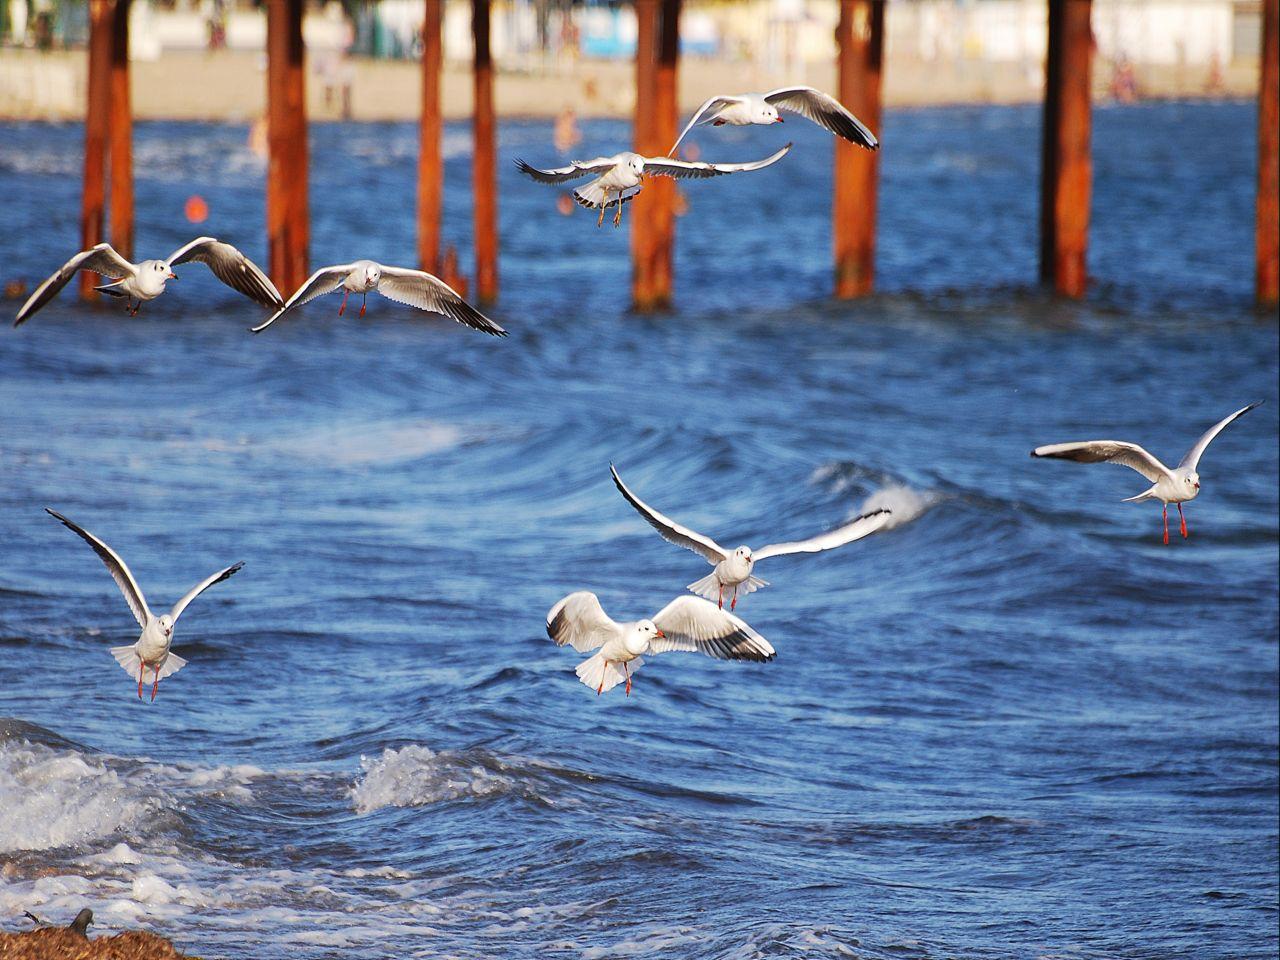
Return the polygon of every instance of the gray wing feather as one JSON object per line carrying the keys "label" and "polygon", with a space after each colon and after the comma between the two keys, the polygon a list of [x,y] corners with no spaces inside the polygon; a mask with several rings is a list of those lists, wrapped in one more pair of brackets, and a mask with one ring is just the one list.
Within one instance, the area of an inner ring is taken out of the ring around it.
{"label": "gray wing feather", "polygon": [[209,587],[226,579],[238,572],[243,566],[243,562],[239,562],[208,577],[195,586],[174,605],[170,612],[171,619],[176,622],[187,606],[197,597]]}
{"label": "gray wing feather", "polygon": [[618,159],[611,157],[604,157],[586,161],[574,161],[567,166],[543,170],[533,166],[522,159],[516,158],[515,163],[519,170],[530,178],[543,183],[557,184],[580,178],[590,174],[604,172],[616,165]]}
{"label": "gray wing feather", "polygon": [[644,158],[644,172],[651,175],[666,176],[678,179],[706,179],[729,174],[759,170],[774,164],[790,151],[792,144],[788,144],[764,160],[744,163],[712,163],[685,161],[672,158]]}
{"label": "gray wing feather", "polygon": [[192,261],[205,263],[219,280],[236,291],[265,306],[280,308],[284,301],[277,289],[263,271],[234,246],[211,237],[200,237],[180,248],[167,259],[170,267]]}
{"label": "gray wing feather", "polygon": [[440,279],[427,272],[409,269],[383,266],[381,270],[381,279],[378,289],[384,296],[401,303],[445,316],[469,327],[494,336],[504,337],[508,334],[502,327],[482,314]]}
{"label": "gray wing feather", "polygon": [[261,332],[290,310],[307,303],[320,296],[331,293],[339,288],[345,279],[355,268],[355,262],[347,264],[330,266],[319,269],[269,318],[261,324],[250,329],[255,333]]}
{"label": "gray wing feather", "polygon": [[672,601],[652,619],[654,623],[666,637],[650,639],[649,652],[655,654],[671,651],[698,652],[718,659],[762,662],[772,660],[777,653],[766,639],[738,617],[701,598],[690,596],[682,596]]}
{"label": "gray wing feather", "polygon": [[618,633],[618,625],[608,617],[595,594],[588,591],[578,591],[563,598],[554,605],[547,614],[546,627],[548,635],[558,646],[571,645],[580,652],[585,652],[598,648]]}
{"label": "gray wing feather", "polygon": [[120,589],[140,627],[145,628],[151,616],[147,603],[130,570],[124,562],[106,543],[57,512],[46,507],[46,512],[65,525],[88,543],[103,562]]}
{"label": "gray wing feather", "polygon": [[623,496],[644,519],[667,541],[690,550],[702,556],[710,563],[717,564],[727,558],[728,552],[712,539],[681,525],[649,506],[632,493],[622,481],[614,466],[610,464],[610,471],[615,485]]}
{"label": "gray wing feather", "polygon": [[891,512],[885,508],[861,515],[847,524],[804,541],[779,543],[767,545],[753,552],[754,557],[757,561],[773,556],[798,553],[810,553],[824,551],[847,544],[875,532],[883,527],[890,520]]}
{"label": "gray wing feather", "polygon": [[1260,405],[1263,401],[1256,401],[1236,411],[1220,421],[1203,434],[1192,448],[1182,459],[1179,464],[1179,468],[1189,468],[1194,471],[1198,469],[1198,464],[1207,447],[1226,426],[1249,411]]}
{"label": "gray wing feather", "polygon": [[113,249],[109,243],[101,243],[88,250],[78,253],[52,275],[40,284],[20,309],[14,321],[15,328],[22,324],[56,296],[78,271],[84,270],[116,279],[122,279],[136,274],[136,267]]}
{"label": "gray wing feather", "polygon": [[764,99],[775,106],[801,115],[822,126],[841,138],[871,150],[876,150],[879,146],[878,140],[871,131],[836,99],[811,87],[801,86],[776,89],[765,95]]}
{"label": "gray wing feather", "polygon": [[[668,153],[669,157],[674,155],[677,148],[687,134],[700,120],[708,110],[714,110],[718,113],[723,107],[742,99],[738,97],[726,96],[716,96],[710,98],[702,104],[682,131]],[[708,122],[715,119],[715,116],[709,116],[705,119]]]}
{"label": "gray wing feather", "polygon": [[1163,463],[1139,445],[1122,441],[1098,440],[1054,444],[1038,447],[1032,451],[1032,457],[1065,459],[1083,463],[1109,462],[1126,466],[1138,472],[1153,483],[1169,475],[1170,471]]}

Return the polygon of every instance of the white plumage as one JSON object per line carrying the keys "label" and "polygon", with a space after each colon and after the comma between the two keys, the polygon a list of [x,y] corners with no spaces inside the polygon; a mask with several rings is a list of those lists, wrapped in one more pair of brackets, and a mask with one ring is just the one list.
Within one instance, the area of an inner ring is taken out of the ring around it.
{"label": "white plumage", "polygon": [[1140,445],[1124,441],[1110,440],[1097,440],[1051,444],[1038,447],[1031,452],[1031,457],[1064,459],[1085,463],[1108,462],[1128,466],[1153,483],[1148,489],[1123,501],[1132,503],[1156,498],[1163,502],[1163,543],[1169,544],[1167,508],[1169,503],[1177,503],[1182,537],[1190,537],[1181,504],[1197,498],[1201,488],[1198,465],[1207,447],[1227,425],[1259,405],[1263,401],[1257,401],[1232,413],[1208,429],[1184,456],[1175,468],[1170,468]]}
{"label": "white plumage", "polygon": [[680,143],[695,125],[706,122],[715,125],[769,125],[783,122],[779,110],[791,111],[805,117],[845,140],[870,150],[878,150],[879,144],[874,134],[836,99],[809,86],[790,86],[763,93],[713,96],[703,103],[683,129],[668,154],[674,155]]}
{"label": "white plumage", "polygon": [[138,684],[137,691],[141,700],[144,677],[150,671],[153,678],[151,701],[155,700],[160,680],[176,672],[187,664],[186,660],[171,652],[172,636],[175,623],[187,606],[207,588],[232,576],[242,567],[244,563],[237,563],[205,578],[180,599],[167,614],[157,617],[150,611],[144,596],[128,567],[115,551],[103,541],[56,511],[46,508],[46,512],[65,525],[88,543],[103,562],[120,589],[142,632],[138,640],[132,645],[110,648],[111,654],[121,666]]}
{"label": "white plumage", "polygon": [[759,170],[776,163],[791,149],[791,143],[763,160],[744,163],[710,163],[679,160],[668,157],[652,158],[628,151],[587,161],[574,161],[566,166],[544,170],[534,167],[520,158],[515,163],[522,173],[540,183],[558,184],[588,176],[595,176],[592,182],[574,191],[574,199],[582,206],[600,210],[598,226],[602,224],[607,205],[616,204],[614,226],[620,225],[623,205],[641,192],[643,175],[671,177],[677,179],[706,179],[735,173]]}
{"label": "white plumage", "polygon": [[358,293],[362,298],[359,315],[363,317],[366,310],[365,299],[370,292],[376,291],[394,301],[447,317],[469,327],[494,336],[506,337],[507,331],[476,309],[442,280],[424,271],[382,265],[370,260],[359,260],[351,263],[324,267],[316,271],[268,320],[250,329],[258,334],[285,314],[321,296],[343,290],[343,302],[338,312],[340,316],[344,313],[349,295]]}
{"label": "white plumage", "polygon": [[747,594],[768,585],[767,581],[753,575],[755,564],[762,559],[788,554],[821,552],[850,543],[882,528],[890,518],[890,511],[884,509],[871,511],[837,528],[806,540],[771,544],[754,551],[747,544],[730,551],[708,537],[676,522],[642,501],[624,483],[611,463],[610,469],[613,480],[620,493],[662,537],[672,543],[697,553],[714,566],[712,573],[688,585],[687,589],[722,606],[725,590],[731,591],[730,610],[735,609],[739,594]]}
{"label": "white plumage", "polygon": [[720,659],[765,662],[777,656],[774,647],[741,619],[703,600],[688,596],[677,597],[652,618],[620,623],[614,621],[606,614],[594,592],[579,591],[562,598],[547,612],[546,631],[558,646],[570,645],[579,652],[599,651],[578,665],[576,672],[581,681],[601,694],[619,683],[625,683],[628,696],[631,688],[631,674],[643,664],[642,654],[654,655],[672,651],[697,652]]}
{"label": "white plumage", "polygon": [[163,260],[145,260],[135,265],[123,257],[107,242],[77,254],[38,286],[19,311],[14,322],[15,327],[21,325],[55,297],[77,272],[84,270],[111,278],[113,282],[95,288],[113,297],[125,299],[131,316],[136,314],[142,302],[153,300],[164,292],[168,280],[177,279],[171,268],[187,262],[200,262],[208,265],[215,276],[225,284],[264,306],[279,307],[283,302],[279,292],[259,267],[233,246],[211,237],[200,237],[184,245]]}

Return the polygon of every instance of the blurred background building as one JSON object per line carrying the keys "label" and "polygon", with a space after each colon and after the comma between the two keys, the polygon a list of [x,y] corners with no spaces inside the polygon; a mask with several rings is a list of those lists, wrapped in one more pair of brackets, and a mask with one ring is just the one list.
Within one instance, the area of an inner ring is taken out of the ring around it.
{"label": "blurred background building", "polygon": [[[889,105],[1039,101],[1042,96],[1047,29],[1045,0],[902,0],[887,5],[885,99]],[[1095,98],[1256,96],[1261,25],[1260,0],[1096,0],[1093,6]],[[632,4],[554,0],[509,0],[493,6],[492,50],[498,64],[497,109],[503,115],[551,116],[571,103],[584,116],[629,116],[632,106],[636,24]],[[129,18],[135,116],[242,120],[262,113],[266,17],[262,4],[240,0],[135,0]],[[784,83],[805,82],[830,89],[834,86],[837,0],[688,0],[681,18],[681,107],[688,110],[714,90],[767,88]],[[309,3],[303,26],[308,58],[308,110],[314,118],[407,119],[417,117],[420,81],[413,62],[421,55],[422,0]],[[84,115],[88,4],[83,0],[0,0],[0,116],[11,118],[72,118]],[[454,0],[446,4],[443,25],[445,113],[452,118],[470,115],[470,3]]]}

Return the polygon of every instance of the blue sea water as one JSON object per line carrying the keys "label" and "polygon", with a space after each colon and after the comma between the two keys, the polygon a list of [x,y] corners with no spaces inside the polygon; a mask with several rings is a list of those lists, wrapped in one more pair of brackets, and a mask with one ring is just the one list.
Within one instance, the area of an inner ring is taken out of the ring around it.
{"label": "blue sea water", "polygon": [[[1022,107],[896,111],[885,118],[878,296],[855,303],[830,302],[830,140],[815,127],[787,124],[794,152],[768,172],[687,186],[676,267],[678,310],[655,318],[630,315],[627,233],[555,212],[556,191],[521,179],[509,160],[555,161],[548,123],[501,125],[502,299],[490,311],[513,335],[500,342],[374,297],[363,321],[323,299],[254,338],[244,329],[264,315],[195,265],[135,319],[63,296],[23,328],[0,332],[0,709],[0,919],[94,908],[100,932],[143,926],[209,957],[1064,958],[1274,958],[1278,926],[1278,368],[1277,319],[1251,307],[1255,112],[1250,104],[1166,104],[1097,110],[1090,299],[1059,303],[1034,288],[1039,111]],[[618,619],[650,615],[708,569],[700,558],[659,540],[612,488],[611,460],[641,497],[730,545],[809,536],[877,503],[894,508],[897,527],[838,551],[762,563],[769,586],[737,608],[780,652],[771,664],[734,664],[679,653],[648,660],[631,693],[597,697],[574,678],[575,654],[544,637],[543,613],[567,591],[591,588]],[[264,259],[263,168],[241,126],[142,123],[136,129],[139,254],[164,255],[200,229]],[[413,262],[414,128],[377,124],[312,127],[312,262]],[[77,248],[79,127],[8,124],[0,132],[0,280],[37,282]],[[1158,506],[1118,502],[1146,486],[1136,473],[1028,459],[1037,443],[1115,435],[1175,462],[1204,427],[1254,398],[1268,401],[1224,432],[1202,461],[1203,494],[1187,508],[1192,538],[1161,546]],[[144,704],[105,648],[137,637],[126,607],[96,556],[41,509],[59,509],[115,546],[158,608],[218,567],[244,559],[244,570],[199,598],[177,625],[175,651],[191,662]],[[446,131],[447,238],[468,251],[468,130]],[[748,160],[774,149],[773,130],[704,133],[703,155]],[[587,155],[625,147],[625,124],[586,123]],[[209,201],[210,221],[196,229],[181,218],[189,194]]]}

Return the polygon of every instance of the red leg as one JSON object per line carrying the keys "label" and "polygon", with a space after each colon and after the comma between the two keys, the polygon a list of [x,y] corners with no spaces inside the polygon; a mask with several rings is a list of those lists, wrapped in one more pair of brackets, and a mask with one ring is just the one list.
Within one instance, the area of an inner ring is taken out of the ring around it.
{"label": "red leg", "polygon": [[1164,523],[1163,540],[1164,545],[1168,545],[1169,543],[1168,517],[1167,516],[1167,504],[1164,505],[1163,512],[1163,519]]}
{"label": "red leg", "polygon": [[1180,502],[1178,505],[1178,510],[1180,519],[1181,533],[1184,539],[1189,538],[1189,533],[1182,507]]}
{"label": "red leg", "polygon": [[157,694],[159,681],[160,679],[159,664],[154,669],[154,681],[151,696],[151,702],[154,702]]}
{"label": "red leg", "polygon": [[738,590],[737,586],[734,587],[733,595],[731,601],[731,612],[736,608],[737,594]]}
{"label": "red leg", "polygon": [[337,315],[341,316],[344,314],[347,303],[347,300],[350,292],[344,289],[344,295],[342,304]]}
{"label": "red leg", "polygon": [[719,584],[719,589],[718,602],[717,604],[719,609],[723,609],[723,584]]}
{"label": "red leg", "polygon": [[[597,696],[601,695],[603,688],[604,676],[604,672],[602,672],[601,680],[599,685],[597,689]],[[606,673],[610,662],[606,660],[604,663],[604,670]]]}
{"label": "red leg", "polygon": [[139,670],[137,695],[140,700],[142,698],[143,677],[145,672],[145,663],[140,663]]}
{"label": "red leg", "polygon": [[625,695],[629,697],[631,686],[631,679],[629,673],[629,667],[625,661],[624,664],[624,671],[626,675]]}
{"label": "red leg", "polygon": [[362,304],[359,313],[359,317],[363,317],[366,311],[366,307],[367,293],[362,298]]}

